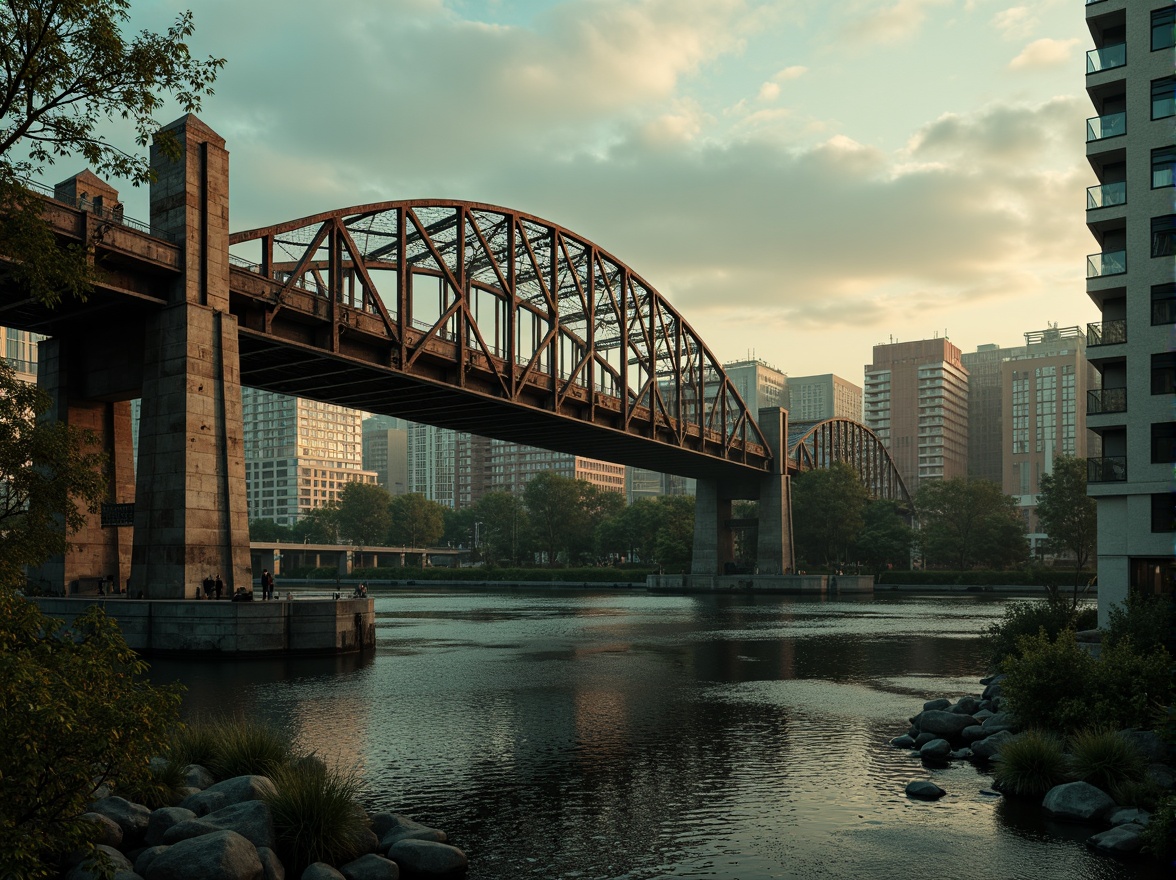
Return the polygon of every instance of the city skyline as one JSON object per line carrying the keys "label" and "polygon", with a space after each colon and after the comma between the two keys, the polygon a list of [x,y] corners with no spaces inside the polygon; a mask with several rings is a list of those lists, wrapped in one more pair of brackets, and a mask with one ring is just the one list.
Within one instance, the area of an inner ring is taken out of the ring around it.
{"label": "city skyline", "polygon": [[[758,356],[790,374],[835,373],[859,382],[873,344],[947,336],[966,353],[985,343],[1016,344],[1005,314],[1015,303],[1019,327],[1082,324],[1099,316],[1082,296],[1085,256],[1097,248],[1082,224],[1082,192],[1094,179],[1083,157],[1081,133],[1090,109],[1083,92],[1083,53],[1091,40],[1067,1],[1018,6],[982,0],[867,0],[837,7],[798,2],[585,2],[449,2],[414,0],[376,7],[356,1],[322,9],[257,2],[247,8],[212,0],[196,5],[194,51],[229,59],[201,115],[228,138],[232,149],[231,226],[244,229],[347,205],[397,198],[452,197],[507,205],[562,224],[624,259],[681,310],[722,362]],[[133,9],[130,29],[162,27],[187,4],[168,2]],[[146,215],[143,194],[123,187],[129,215]],[[76,171],[68,160],[45,171],[51,181]],[[290,46],[314,47],[314,65]]]}

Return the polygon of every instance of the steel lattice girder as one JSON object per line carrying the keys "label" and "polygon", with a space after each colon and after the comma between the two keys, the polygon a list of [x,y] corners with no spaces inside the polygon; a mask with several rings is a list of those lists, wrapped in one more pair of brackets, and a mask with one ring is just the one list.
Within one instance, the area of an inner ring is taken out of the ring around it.
{"label": "steel lattice girder", "polygon": [[[242,380],[316,397],[313,387],[300,393],[296,366],[283,367],[278,351],[253,334],[311,347],[342,358],[355,358],[431,386],[440,402],[439,387],[458,390],[651,442],[662,449],[618,462],[659,461],[661,470],[682,473],[696,469],[680,465],[699,455],[760,473],[770,470],[772,454],[752,414],[704,341],[654,288],[613,255],[558,225],[510,209],[462,201],[397,201],[353,207],[231,235],[234,307],[242,326]],[[520,431],[485,424],[468,430],[516,440]],[[463,420],[452,413],[432,418],[434,424],[480,423],[475,415]],[[422,411],[388,401],[382,409],[411,418]],[[265,366],[248,355],[263,352],[269,359],[272,383],[264,378]],[[608,457],[589,447],[581,454]]]}
{"label": "steel lattice girder", "polygon": [[827,468],[836,461],[845,463],[856,469],[872,498],[898,501],[909,506],[912,500],[904,481],[883,443],[869,427],[850,419],[835,418],[827,420],[790,423],[788,443],[790,466],[796,470]]}

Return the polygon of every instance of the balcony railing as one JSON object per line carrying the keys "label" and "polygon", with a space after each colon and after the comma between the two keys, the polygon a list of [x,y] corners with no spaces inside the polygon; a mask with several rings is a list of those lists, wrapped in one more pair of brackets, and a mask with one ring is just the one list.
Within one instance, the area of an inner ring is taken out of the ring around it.
{"label": "balcony railing", "polygon": [[1155,300],[1152,302],[1151,325],[1157,325],[1172,324],[1176,323],[1176,300],[1168,299]]}
{"label": "balcony railing", "polygon": [[1087,210],[1120,205],[1124,205],[1127,199],[1126,182],[1117,182],[1089,187],[1087,191]]}
{"label": "balcony railing", "polygon": [[1087,120],[1087,141],[1089,142],[1126,134],[1126,116],[1125,112],[1100,116],[1092,117]]}
{"label": "balcony railing", "polygon": [[1089,390],[1087,394],[1087,415],[1094,415],[1108,413],[1123,413],[1127,411],[1127,388],[1104,388],[1103,389]]}
{"label": "balcony railing", "polygon": [[1086,73],[1090,74],[1124,66],[1126,62],[1126,43],[1121,43],[1097,49],[1089,50],[1086,55],[1087,63]]}
{"label": "balcony railing", "polygon": [[1125,319],[1114,320],[1087,324],[1087,347],[1125,343],[1127,339],[1127,328]]}
{"label": "balcony railing", "polygon": [[1125,482],[1127,478],[1127,461],[1125,456],[1109,456],[1111,457],[1087,458],[1088,468],[1087,483],[1108,482]]}
{"label": "balcony railing", "polygon": [[1088,255],[1087,275],[1089,279],[1126,273],[1126,250],[1119,250]]}

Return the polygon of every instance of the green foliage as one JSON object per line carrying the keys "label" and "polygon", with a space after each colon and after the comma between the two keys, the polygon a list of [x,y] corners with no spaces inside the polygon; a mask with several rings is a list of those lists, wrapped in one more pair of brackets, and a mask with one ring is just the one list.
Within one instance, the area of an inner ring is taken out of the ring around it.
{"label": "green foliage", "polygon": [[417,493],[411,493],[402,495],[392,496],[389,506],[391,523],[387,538],[388,546],[427,547],[437,544],[444,531],[444,506]]}
{"label": "green foliage", "polygon": [[289,875],[298,876],[313,862],[322,861],[332,864],[342,864],[359,856],[366,848],[367,816],[355,800],[361,785],[355,772],[329,769],[316,759],[308,759],[278,769],[270,775],[276,790],[263,798],[272,811],[277,850]]}
{"label": "green foliage", "polygon": [[340,544],[339,528],[337,516],[337,504],[329,503],[321,507],[312,509],[298,520],[292,528],[295,543],[300,542],[318,544]]}
{"label": "green foliage", "polygon": [[1003,493],[998,485],[986,479],[956,478],[924,482],[917,494],[916,503],[920,524],[918,538],[921,550],[929,565],[968,569],[977,565],[993,568],[1015,567],[1027,558],[1028,550],[1023,521],[1017,511],[1012,497]]}
{"label": "green foliage", "polygon": [[1054,641],[1045,633],[1021,637],[1017,654],[1006,657],[1003,666],[1007,676],[1002,683],[1002,692],[1010,708],[1024,726],[1069,733],[1082,728],[1097,716],[1092,713],[1090,686],[1094,679],[1094,659],[1078,645],[1073,630],[1063,630]]}
{"label": "green foliage", "polygon": [[67,630],[8,588],[0,588],[0,763],[0,863],[16,877],[39,878],[54,875],[44,862],[50,856],[86,847],[91,827],[80,819],[96,786],[108,782],[131,789],[148,781],[150,757],[161,752],[177,719],[180,696],[176,688],[151,686],[144,678],[145,666],[127,646],[115,622],[93,606]]}
{"label": "green foliage", "polygon": [[863,515],[868,502],[868,493],[855,469],[841,462],[835,462],[829,469],[818,468],[803,472],[792,480],[793,533],[798,557],[809,563],[830,565],[850,561],[851,551],[864,525]]}
{"label": "green foliage", "polygon": [[689,566],[693,550],[694,500],[685,496],[664,496],[653,499],[639,499],[597,525],[597,548],[600,555],[637,560],[646,565],[655,564],[667,570],[679,570]]}
{"label": "green foliage", "polygon": [[1108,626],[1103,635],[1103,645],[1114,646],[1129,641],[1137,651],[1146,652],[1164,646],[1173,625],[1172,614],[1172,602],[1165,596],[1147,596],[1131,592],[1124,603],[1112,605],[1109,610]]}
{"label": "green foliage", "polygon": [[[942,570],[882,571],[875,576],[878,584],[927,585],[954,585],[982,587],[992,585],[1023,585],[1027,586],[1068,585],[1073,581],[1070,571],[1033,568],[1006,570],[972,569],[963,571],[953,570]],[[1094,572],[1085,572],[1082,577],[1087,581],[1094,576]]]}
{"label": "green foliage", "polygon": [[1095,786],[1110,794],[1119,803],[1124,803],[1123,792],[1127,784],[1141,782],[1145,776],[1146,766],[1145,758],[1132,742],[1120,735],[1116,730],[1104,727],[1086,729],[1072,736],[1070,744],[1074,777]]}
{"label": "green foliage", "polygon": [[1137,651],[1129,641],[1112,646],[1103,645],[1099,659],[1094,668],[1094,677],[1090,684],[1090,702],[1092,717],[1119,729],[1148,727],[1157,704],[1168,704],[1172,699],[1171,657],[1164,648],[1154,649],[1145,653]]}
{"label": "green foliage", "polygon": [[1036,512],[1040,530],[1048,534],[1047,549],[1052,553],[1073,555],[1075,561],[1074,600],[1076,600],[1082,570],[1095,552],[1097,536],[1097,516],[1095,499],[1087,496],[1087,463],[1085,459],[1063,455],[1054,460],[1052,473],[1041,476]]}
{"label": "green foliage", "polygon": [[218,742],[215,722],[205,719],[184,725],[179,725],[173,732],[165,753],[168,758],[181,766],[193,764],[209,769],[216,755]]}
{"label": "green foliage", "polygon": [[114,793],[134,803],[142,804],[152,809],[177,805],[184,796],[179,790],[186,786],[186,767],[188,762],[181,763],[173,758],[152,760],[146,777],[120,781],[114,789]]}
{"label": "green foliage", "polygon": [[251,719],[237,717],[220,719],[210,723],[216,745],[206,767],[220,779],[252,774],[270,776],[290,762],[292,755],[291,742],[283,733],[264,723]]}
{"label": "green foliage", "polygon": [[366,546],[382,545],[392,524],[391,506],[392,496],[382,487],[375,484],[351,481],[346,484],[340,494],[336,516],[340,536],[345,543]]}
{"label": "green foliage", "polygon": [[475,521],[482,524],[476,528],[481,557],[489,563],[517,565],[523,557],[530,530],[529,520],[522,499],[515,495],[505,492],[492,492],[483,496],[474,506]]}
{"label": "green foliage", "polygon": [[[110,144],[97,131],[106,120],[125,119],[135,128],[137,145],[146,147],[160,125],[154,118],[169,96],[190,113],[199,109],[224,61],[220,59],[194,60],[186,42],[193,32],[191,13],[181,13],[165,34],[143,31],[127,42],[121,31],[128,19],[129,0],[63,0],[49,4],[35,0],[10,0],[0,5],[0,207],[0,235],[17,283],[27,287],[34,298],[53,306],[66,293],[84,298],[96,275],[86,262],[87,245],[61,250],[40,215],[40,201],[18,192],[18,177],[34,173],[59,158],[77,154],[99,172],[129,178],[138,185],[151,177],[147,158]],[[176,139],[163,136],[156,140],[168,155],[178,154]],[[24,152],[28,159],[13,159],[11,154]]]}
{"label": "green foliage", "polygon": [[1021,639],[1026,636],[1035,636],[1042,632],[1052,641],[1064,630],[1075,629],[1076,615],[1069,603],[1051,599],[1043,601],[1029,601],[1013,602],[1006,605],[1001,620],[988,625],[982,637],[990,669],[1001,670],[1007,657],[1015,656]]}
{"label": "green foliage", "polygon": [[889,566],[898,569],[908,569],[910,564],[910,552],[915,535],[903,517],[896,502],[887,500],[876,500],[867,504],[863,514],[863,526],[856,539],[853,550],[854,556],[875,572],[884,572]]}
{"label": "green foliage", "polygon": [[1040,798],[1054,786],[1070,781],[1069,763],[1060,739],[1054,735],[1034,728],[1023,733],[1004,745],[994,761],[994,777],[1001,790],[1019,797]]}
{"label": "green foliage", "polygon": [[293,529],[289,526],[283,526],[270,519],[253,519],[249,523],[250,540],[255,541],[269,542],[280,541],[292,541],[294,537]]}
{"label": "green foliage", "polygon": [[0,584],[17,584],[24,566],[39,564],[51,556],[65,553],[70,535],[85,525],[87,512],[96,512],[106,493],[106,483],[102,473],[107,458],[91,450],[98,440],[91,433],[60,422],[37,419],[51,408],[51,398],[39,388],[17,380],[11,367],[0,359]]}
{"label": "green foliage", "polygon": [[1170,795],[1154,812],[1142,835],[1145,850],[1162,863],[1169,864],[1176,860],[1176,795]]}

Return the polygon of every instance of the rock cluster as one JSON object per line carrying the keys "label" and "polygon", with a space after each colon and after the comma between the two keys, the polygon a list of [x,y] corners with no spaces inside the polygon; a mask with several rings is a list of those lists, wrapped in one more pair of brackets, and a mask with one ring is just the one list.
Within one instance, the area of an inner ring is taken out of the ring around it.
{"label": "rock cluster", "polygon": [[[917,751],[924,764],[932,768],[945,766],[951,760],[967,759],[983,765],[994,760],[1004,745],[1017,737],[1020,728],[1016,718],[1002,707],[1002,675],[980,680],[986,689],[979,696],[965,696],[953,702],[945,697],[925,702],[922,711],[910,719],[911,727],[906,733],[889,740],[892,747]],[[1055,786],[1043,797],[1042,810],[1051,819],[1092,825],[1105,828],[1088,838],[1087,845],[1100,852],[1117,855],[1138,853],[1142,843],[1140,836],[1151,818],[1146,810],[1118,806],[1109,794],[1086,782],[1078,781]],[[1176,754],[1155,732],[1130,729],[1119,734],[1131,740],[1148,761],[1148,778],[1166,790],[1176,790]],[[934,801],[947,793],[931,780],[914,780],[906,786],[905,793],[909,798]]]}
{"label": "rock cluster", "polygon": [[[179,805],[152,810],[116,796],[104,796],[94,802],[84,817],[94,825],[94,838],[101,856],[85,858],[78,855],[69,860],[65,880],[96,880],[103,875],[99,859],[104,857],[114,870],[113,880],[287,880],[288,875],[278,855],[272,815],[262,797],[274,787],[265,776],[243,776],[216,782],[206,769],[193,765],[187,769],[188,794]],[[402,870],[408,877],[447,878],[462,874],[468,865],[464,852],[448,843],[446,834],[396,813],[370,814],[369,851],[351,862],[335,866],[316,861],[300,875],[300,880],[397,880]]]}

